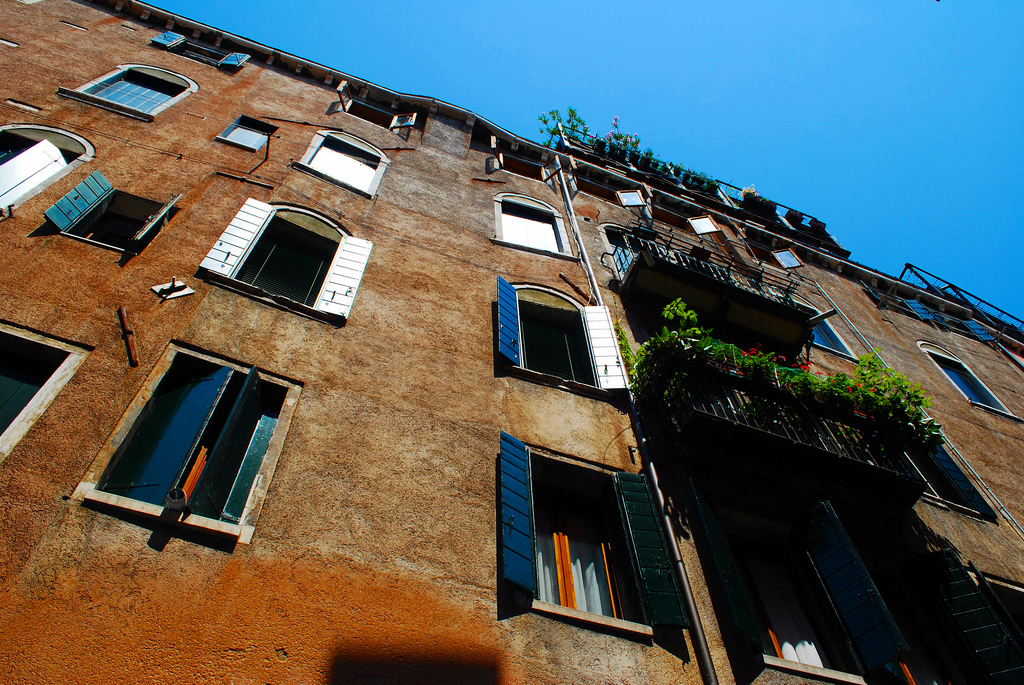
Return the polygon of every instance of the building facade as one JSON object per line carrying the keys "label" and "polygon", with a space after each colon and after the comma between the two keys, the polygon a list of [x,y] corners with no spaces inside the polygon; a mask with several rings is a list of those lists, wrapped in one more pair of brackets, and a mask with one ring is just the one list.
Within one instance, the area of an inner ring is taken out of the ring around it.
{"label": "building facade", "polygon": [[[6,76],[0,111],[0,565],[4,682],[435,683],[1015,683],[1024,681],[1023,641],[1015,617],[1024,617],[1024,495],[1016,477],[1021,441],[1024,323],[916,266],[895,277],[856,263],[817,219],[571,131],[546,148],[455,105],[398,92],[139,2],[45,0],[0,5],[0,63]],[[925,386],[944,438],[929,448],[884,434],[854,407],[795,399],[784,381],[756,383],[736,367],[662,348],[653,384],[628,386],[629,351],[659,335],[665,305],[679,298],[723,341],[853,376],[857,357],[868,355]]]}

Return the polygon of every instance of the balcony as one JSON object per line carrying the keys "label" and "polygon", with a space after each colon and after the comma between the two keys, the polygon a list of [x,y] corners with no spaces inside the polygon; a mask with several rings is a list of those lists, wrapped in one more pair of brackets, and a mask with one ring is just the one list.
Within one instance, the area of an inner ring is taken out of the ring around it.
{"label": "balcony", "polygon": [[657,349],[657,373],[650,385],[640,392],[645,411],[658,413],[666,430],[688,445],[706,448],[687,451],[719,464],[726,464],[766,476],[777,476],[831,489],[843,489],[860,498],[868,497],[899,506],[913,506],[926,487],[904,452],[908,437],[886,430],[870,417],[797,397],[785,389],[746,378],[726,366],[697,362],[686,357],[681,348]]}
{"label": "balcony", "polygon": [[754,266],[726,253],[724,249],[735,248],[701,236],[690,236],[674,230],[668,245],[641,237],[628,236],[612,255],[619,273],[624,274],[622,289],[625,294],[637,289],[669,301],[680,298],[718,333],[735,339],[761,342],[766,349],[771,349],[792,358],[807,341],[811,328],[806,321],[816,313],[792,300],[798,281],[784,271],[762,263]]}

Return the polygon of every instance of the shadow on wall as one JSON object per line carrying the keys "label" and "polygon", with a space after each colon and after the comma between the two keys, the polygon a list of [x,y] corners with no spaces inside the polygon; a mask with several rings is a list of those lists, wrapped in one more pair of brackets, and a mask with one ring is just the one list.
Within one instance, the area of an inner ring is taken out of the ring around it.
{"label": "shadow on wall", "polygon": [[389,658],[380,655],[364,656],[358,653],[341,652],[334,656],[327,684],[333,685],[495,685],[502,681],[496,655],[436,656],[426,656],[418,654],[401,654]]}

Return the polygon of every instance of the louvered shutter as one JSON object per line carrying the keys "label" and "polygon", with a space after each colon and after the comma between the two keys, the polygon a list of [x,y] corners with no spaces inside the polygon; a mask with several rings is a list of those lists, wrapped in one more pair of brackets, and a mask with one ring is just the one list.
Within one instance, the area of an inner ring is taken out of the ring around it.
{"label": "louvered shutter", "polygon": [[583,309],[592,356],[596,371],[597,385],[603,389],[621,389],[627,387],[627,381],[608,307],[601,306],[583,307]]}
{"label": "louvered shutter", "polygon": [[898,656],[907,646],[865,566],[829,502],[823,501],[814,507],[809,514],[806,544],[809,557],[833,605],[866,669],[870,671],[885,664]]}
{"label": "louvered shutter", "polygon": [[29,190],[52,176],[65,167],[66,163],[59,149],[47,140],[42,140],[17,155],[0,166],[0,207],[6,208]]}
{"label": "louvered shutter", "polygon": [[497,282],[498,312],[498,345],[499,353],[517,366],[521,365],[518,304],[516,289],[509,283],[499,276]]}
{"label": "louvered shutter", "polygon": [[201,263],[203,268],[227,277],[232,276],[240,262],[256,241],[275,210],[268,204],[249,198],[247,200]]}
{"label": "louvered shutter", "polygon": [[749,639],[757,652],[763,650],[760,634],[750,601],[742,582],[738,565],[732,553],[725,533],[717,517],[691,481],[691,486],[696,507],[697,518],[703,530],[711,555],[711,560],[723,593],[726,599],[728,611],[734,625],[741,635]]}
{"label": "louvered shutter", "polygon": [[992,518],[996,517],[995,512],[966,476],[943,445],[938,445],[930,455],[949,488],[961,498],[961,503],[975,510],[984,516]]}
{"label": "louvered shutter", "polygon": [[318,300],[315,306],[317,310],[348,317],[349,315],[372,249],[372,242],[346,235],[341,242]]}
{"label": "louvered shutter", "polygon": [[501,500],[500,541],[502,552],[501,572],[504,579],[534,595],[536,590],[536,578],[534,568],[532,493],[528,450],[523,442],[502,431],[501,436],[500,474]]}
{"label": "louvered shutter", "polygon": [[945,550],[911,560],[905,568],[912,576],[907,580],[919,593],[924,607],[931,617],[948,653],[952,658],[969,685],[1018,685],[1024,681],[1024,652],[953,551]]}
{"label": "louvered shutter", "polygon": [[632,549],[642,595],[645,599],[652,624],[658,626],[689,627],[689,622],[683,608],[683,603],[671,563],[662,527],[655,509],[646,479],[642,474],[619,473],[615,477],[615,485],[626,535]]}
{"label": "louvered shutter", "polygon": [[102,211],[108,200],[113,198],[114,189],[101,172],[97,171],[91,174],[52,206],[43,213],[49,219],[63,232],[69,231],[90,213],[94,208]]}

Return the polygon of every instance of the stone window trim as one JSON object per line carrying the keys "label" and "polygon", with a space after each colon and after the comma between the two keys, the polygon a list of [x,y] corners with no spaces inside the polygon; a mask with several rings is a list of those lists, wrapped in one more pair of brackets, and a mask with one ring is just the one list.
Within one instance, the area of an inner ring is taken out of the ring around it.
{"label": "stone window trim", "polygon": [[[79,144],[84,150],[79,156],[65,166],[58,172],[50,176],[22,194],[13,203],[3,203],[17,208],[36,195],[40,193],[85,163],[93,161],[95,157],[95,148],[86,138],[66,130],[50,126],[34,124],[16,123],[0,126],[0,133],[7,131],[18,135],[22,131],[33,131],[50,133],[66,137]],[[0,209],[7,210],[6,206]],[[43,138],[48,137],[44,133]]]}
{"label": "stone window trim", "polygon": [[[1020,421],[970,367],[954,354],[934,343],[922,340],[917,342],[918,347],[941,372],[960,394],[972,406],[1015,421]],[[989,395],[996,404],[991,404],[973,399],[955,382],[949,371],[938,362],[936,358],[940,358],[952,365],[957,365],[967,372],[967,381],[972,384],[976,384],[981,393]]]}
{"label": "stone window trim", "polygon": [[[75,100],[117,113],[130,118],[148,122],[154,121],[156,116],[191,94],[199,90],[198,84],[193,80],[181,74],[147,64],[122,64],[110,71],[74,89],[59,87],[57,94],[62,97]],[[151,112],[146,112],[110,101],[104,98],[85,92],[90,88],[106,80],[125,74],[132,69],[182,86],[184,90],[156,107]]]}
{"label": "stone window trim", "polygon": [[[300,160],[292,162],[292,167],[308,174],[354,193],[365,198],[372,199],[377,195],[378,189],[387,167],[391,162],[381,149],[363,139],[339,130],[324,130],[317,131]],[[312,167],[313,158],[323,145],[325,140],[329,136],[379,157],[380,160],[372,180],[366,190],[354,186],[342,179],[336,178]]]}
{"label": "stone window trim", "polygon": [[142,387],[130,403],[72,495],[72,500],[98,504],[174,525],[227,537],[241,544],[250,544],[257,522],[265,502],[302,389],[302,383],[257,368],[259,379],[284,387],[286,393],[275,428],[255,479],[239,523],[234,524],[224,521],[193,515],[176,514],[161,506],[106,492],[99,489],[113,458],[122,444],[129,436],[135,424],[178,354],[182,353],[241,372],[247,371],[249,367],[173,341],[151,371]]}
{"label": "stone window trim", "polygon": [[41,345],[59,350],[68,354],[65,359],[25,406],[10,425],[0,435],[0,464],[12,452],[14,448],[40,418],[65,385],[73,376],[91,351],[90,348],[67,342],[27,329],[0,322],[0,333],[20,338]]}
{"label": "stone window trim", "polygon": [[[494,242],[503,246],[526,250],[538,254],[576,259],[566,231],[563,215],[551,205],[531,197],[515,193],[500,193],[494,196],[495,228]],[[555,236],[559,246],[558,252],[528,246],[508,240],[503,229],[503,220],[502,203],[505,201],[550,214],[554,220]]]}

